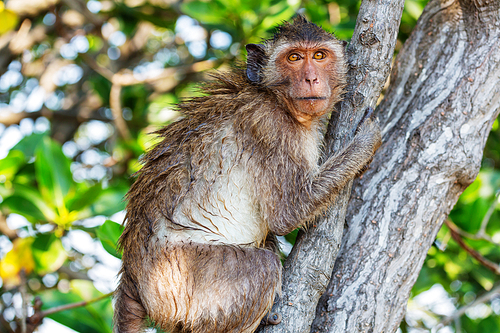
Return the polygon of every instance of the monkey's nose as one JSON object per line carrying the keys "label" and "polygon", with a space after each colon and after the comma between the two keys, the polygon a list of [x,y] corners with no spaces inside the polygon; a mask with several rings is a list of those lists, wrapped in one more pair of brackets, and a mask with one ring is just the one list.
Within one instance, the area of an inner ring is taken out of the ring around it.
{"label": "monkey's nose", "polygon": [[313,78],[305,78],[305,81],[310,85],[318,84],[319,83],[319,79],[315,77],[311,77]]}

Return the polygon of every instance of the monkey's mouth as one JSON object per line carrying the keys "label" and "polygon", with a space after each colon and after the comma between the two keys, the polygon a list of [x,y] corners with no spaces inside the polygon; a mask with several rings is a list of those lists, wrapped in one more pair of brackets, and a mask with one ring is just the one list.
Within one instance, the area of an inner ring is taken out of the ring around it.
{"label": "monkey's mouth", "polygon": [[326,100],[326,97],[319,97],[315,96],[312,96],[308,97],[298,97],[295,99],[300,100]]}

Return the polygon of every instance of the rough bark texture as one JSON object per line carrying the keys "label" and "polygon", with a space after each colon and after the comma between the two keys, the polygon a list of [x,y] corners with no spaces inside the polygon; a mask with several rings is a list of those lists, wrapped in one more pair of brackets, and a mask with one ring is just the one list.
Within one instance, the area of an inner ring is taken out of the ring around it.
{"label": "rough bark texture", "polygon": [[[388,76],[403,8],[404,0],[382,0],[377,2],[365,0],[361,6],[355,30],[347,51],[349,66],[347,94],[339,109],[339,113],[334,115],[328,130],[326,152],[332,154],[348,144],[352,138],[357,125],[368,106],[374,107],[378,97]],[[339,196],[335,204],[321,220],[309,226],[307,232],[301,232],[293,249],[286,261],[283,279],[283,294],[281,299],[277,301],[273,310],[283,316],[280,325],[264,327],[260,332],[309,332],[315,315],[314,310],[329,281],[337,253],[340,247],[346,209],[352,183],[351,181]]]}
{"label": "rough bark texture", "polygon": [[414,31],[395,61],[389,90],[376,112],[381,122],[384,143],[377,153],[370,169],[361,180],[355,182],[346,217],[347,225],[329,286],[319,303],[312,332],[395,332],[404,314],[409,294],[421,268],[427,252],[443,222],[463,191],[475,178],[478,172],[485,143],[492,124],[500,110],[500,2],[496,0],[430,0]]}

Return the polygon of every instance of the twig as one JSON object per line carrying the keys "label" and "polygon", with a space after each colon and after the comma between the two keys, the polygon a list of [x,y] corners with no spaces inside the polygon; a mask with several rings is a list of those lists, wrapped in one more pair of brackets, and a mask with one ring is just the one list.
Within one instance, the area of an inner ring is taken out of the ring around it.
{"label": "twig", "polygon": [[496,294],[500,293],[500,284],[494,288],[489,291],[478,298],[472,303],[462,307],[456,311],[451,315],[441,320],[436,326],[436,331],[443,327],[447,325],[457,318],[461,317],[468,309],[473,307],[479,304],[485,303],[491,300]]}
{"label": "twig", "polygon": [[80,2],[82,1],[76,0],[63,0],[64,3],[74,10],[78,12],[83,15],[86,19],[96,26],[101,27],[103,23],[103,20],[99,17],[93,13],[89,11],[85,3]]}
{"label": "twig", "polygon": [[498,191],[495,195],[495,199],[494,200],[490,206],[482,221],[480,229],[477,234],[478,236],[482,237],[486,236],[486,228],[489,221],[498,203],[499,192]]}
{"label": "twig", "polygon": [[109,69],[98,64],[93,58],[88,55],[84,53],[80,54],[79,55],[80,59],[82,59],[89,67],[112,83],[114,73],[110,70]]}
{"label": "twig", "polygon": [[455,329],[455,333],[462,333],[460,317],[458,317],[454,319]]}
{"label": "twig", "polygon": [[79,307],[86,306],[93,303],[97,302],[103,299],[105,299],[113,295],[113,291],[109,293],[105,294],[93,299],[87,301],[83,301],[69,304],[67,304],[49,309],[41,312],[41,313],[43,317],[59,312]]}
{"label": "twig", "polygon": [[486,232],[486,228],[490,220],[491,216],[495,210],[498,204],[498,200],[500,192],[497,192],[494,200],[491,204],[481,223],[480,229],[476,234],[472,234],[461,229],[457,228],[457,232],[462,236],[471,239],[479,240],[482,239],[492,243],[500,246],[500,244],[492,239]]}
{"label": "twig", "polygon": [[96,72],[101,75],[112,83],[122,86],[129,86],[137,84],[149,84],[159,80],[167,78],[177,74],[195,73],[204,71],[213,68],[221,62],[217,60],[208,60],[202,61],[189,65],[165,68],[156,75],[154,77],[138,78],[129,70],[123,69],[116,73],[114,73],[107,68],[100,65],[91,57],[85,54],[80,54],[80,58],[91,68]]}
{"label": "twig", "polygon": [[113,83],[111,88],[110,95],[110,106],[115,124],[120,135],[124,140],[129,141],[131,140],[132,136],[122,115],[121,100],[121,93],[122,85]]}
{"label": "twig", "polygon": [[83,280],[92,281],[88,276],[88,275],[84,273],[79,271],[75,272],[71,270],[68,266],[62,266],[56,271],[60,274],[62,274],[66,275],[68,280],[78,279],[79,280]]}
{"label": "twig", "polygon": [[26,323],[27,315],[27,310],[28,304],[27,299],[28,297],[26,285],[27,284],[26,277],[26,273],[24,269],[23,268],[20,272],[21,282],[19,288],[20,293],[22,302],[21,307],[21,324],[20,322],[21,329],[21,333],[27,333],[27,327]]}
{"label": "twig", "polygon": [[5,215],[3,215],[0,211],[0,233],[4,234],[6,236],[11,240],[14,240],[16,237],[17,239],[17,232],[14,230],[10,229],[8,225],[7,224]]}
{"label": "twig", "polygon": [[500,245],[500,243],[496,242],[488,235],[484,233],[482,235],[478,230],[478,233],[474,234],[468,232],[461,229],[457,229],[458,234],[464,237],[475,240],[485,240],[492,243],[496,245]]}
{"label": "twig", "polygon": [[37,305],[39,306],[35,306],[35,314],[26,319],[28,323],[34,325],[34,327],[38,326],[43,318],[49,315],[71,309],[88,305],[109,297],[113,295],[113,292],[111,292],[90,300],[68,304],[63,305],[55,307],[42,311],[37,311],[40,307],[41,303]]}
{"label": "twig", "polygon": [[460,229],[453,223],[448,218],[445,222],[449,229],[451,233],[452,238],[466,251],[473,257],[483,265],[490,270],[496,274],[500,275],[500,266],[484,257],[477,251],[472,248],[465,243],[461,237],[459,231]]}

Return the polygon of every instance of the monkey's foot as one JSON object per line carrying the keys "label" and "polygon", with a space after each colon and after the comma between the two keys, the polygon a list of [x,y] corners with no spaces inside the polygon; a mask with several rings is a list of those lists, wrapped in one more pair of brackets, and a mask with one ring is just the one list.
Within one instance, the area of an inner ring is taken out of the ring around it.
{"label": "monkey's foot", "polygon": [[281,315],[278,313],[269,313],[265,315],[265,316],[261,321],[261,325],[265,325],[263,326],[270,325],[276,325],[280,323],[282,319]]}

